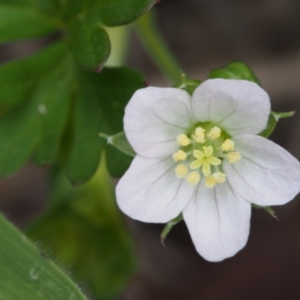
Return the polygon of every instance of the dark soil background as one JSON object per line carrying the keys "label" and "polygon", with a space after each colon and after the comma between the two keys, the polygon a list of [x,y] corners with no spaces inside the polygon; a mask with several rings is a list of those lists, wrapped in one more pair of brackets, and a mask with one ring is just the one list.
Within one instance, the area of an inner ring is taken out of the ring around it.
{"label": "dark soil background", "polygon": [[[300,299],[300,196],[285,206],[274,208],[280,221],[269,216],[265,211],[253,209],[251,232],[247,246],[234,257],[219,263],[208,263],[196,253],[183,222],[175,227],[166,240],[166,247],[162,246],[158,238],[163,226],[126,220],[136,240],[140,261],[138,273],[131,281],[121,300],[177,300],[181,299],[196,300],[219,300],[286,299],[295,300]],[[185,72],[192,77],[199,79],[205,79],[210,69],[222,66],[233,60],[241,60],[250,65],[271,97],[273,110],[278,111],[296,110],[300,108],[300,0],[162,0],[156,7],[158,25]],[[23,226],[34,216],[43,210],[47,193],[47,185],[45,179],[46,170],[30,164],[14,176],[0,182],[0,209],[19,226]],[[300,118],[297,113],[294,118],[281,121],[271,137],[300,160]],[[156,69],[143,50],[135,37],[132,37],[128,65],[139,69],[144,73],[151,85],[165,86],[169,84]],[[0,47],[0,62],[27,55],[42,45],[46,41],[14,43]]]}

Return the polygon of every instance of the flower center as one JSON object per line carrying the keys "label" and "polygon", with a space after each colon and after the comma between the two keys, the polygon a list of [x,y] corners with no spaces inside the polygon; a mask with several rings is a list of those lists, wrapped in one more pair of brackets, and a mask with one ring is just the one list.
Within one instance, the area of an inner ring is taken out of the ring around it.
{"label": "flower center", "polygon": [[192,130],[191,134],[181,134],[177,136],[176,140],[180,148],[172,156],[177,165],[175,171],[177,178],[187,178],[188,183],[192,185],[197,185],[200,181],[203,174],[206,187],[210,188],[214,188],[216,184],[224,183],[226,180],[226,176],[223,172],[222,163],[225,158],[231,163],[235,163],[241,159],[240,153],[234,150],[234,141],[230,139],[229,135],[216,126],[206,125],[202,127],[199,126]]}

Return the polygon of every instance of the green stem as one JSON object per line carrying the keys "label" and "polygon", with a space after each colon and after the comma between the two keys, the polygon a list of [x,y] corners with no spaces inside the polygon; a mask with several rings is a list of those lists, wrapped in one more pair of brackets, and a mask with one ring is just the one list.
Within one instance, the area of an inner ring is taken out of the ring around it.
{"label": "green stem", "polygon": [[168,48],[163,39],[160,33],[155,25],[152,15],[148,13],[144,15],[136,21],[134,27],[136,30],[140,39],[146,50],[157,66],[167,78],[169,78],[172,82],[176,83],[180,81],[182,72],[180,67],[175,58]]}

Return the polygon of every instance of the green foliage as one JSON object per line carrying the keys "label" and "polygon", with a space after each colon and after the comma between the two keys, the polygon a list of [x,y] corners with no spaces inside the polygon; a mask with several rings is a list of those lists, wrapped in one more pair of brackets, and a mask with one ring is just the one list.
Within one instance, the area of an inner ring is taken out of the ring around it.
{"label": "green foliage", "polygon": [[[99,132],[105,132],[109,134],[117,133],[123,129],[123,121],[124,109],[127,103],[134,91],[144,86],[144,79],[138,72],[125,68],[106,68],[99,74],[78,71],[78,77],[81,84],[78,93],[77,102],[74,111],[74,136],[73,147],[68,160],[67,173],[70,180],[75,183],[82,183],[89,179],[95,171],[99,162],[100,152],[105,143],[99,136]],[[120,176],[125,172],[123,164],[123,155],[119,155],[112,161],[108,159],[108,166],[111,171],[113,176]],[[110,161],[116,167],[110,168]]]}
{"label": "green foliage", "polygon": [[[38,164],[45,165],[52,164],[60,154],[65,160],[69,179],[77,184],[87,181],[94,173],[98,165],[101,151],[106,143],[98,137],[99,132],[114,134],[121,131],[124,108],[133,93],[144,85],[144,79],[137,71],[123,68],[109,70],[105,69],[99,74],[89,73],[83,70],[91,70],[100,72],[110,53],[110,43],[108,35],[102,25],[112,26],[130,23],[152,7],[155,1],[151,0],[101,1],[95,0],[75,1],[71,0],[63,2],[51,0],[0,0],[0,42],[21,38],[33,38],[59,30],[64,32],[62,41],[57,42],[28,58],[0,66],[0,177],[4,177],[16,172],[32,155]],[[130,158],[113,150],[115,159],[108,153],[108,167],[114,176],[122,176],[130,162]],[[64,140],[67,135],[71,136],[67,142]]]}
{"label": "green foliage", "polygon": [[[54,162],[63,145],[62,136],[72,114],[70,131],[73,136],[67,161],[67,172],[71,181],[75,183],[82,183],[89,179],[95,171],[99,162],[100,152],[105,143],[98,136],[99,132],[116,133],[122,130],[122,120],[125,106],[132,95],[136,90],[144,86],[144,79],[140,73],[126,68],[105,69],[99,74],[85,72],[77,67],[71,55],[67,51],[66,43],[59,42],[32,57],[15,62],[6,64],[0,67],[0,102],[7,109],[0,119],[0,176],[8,176],[16,171],[34,154],[36,162],[40,164],[50,164]],[[124,161],[122,157],[114,161],[113,175],[121,176],[125,168],[121,163],[118,171],[118,160]]]}
{"label": "green foliage", "polygon": [[105,25],[110,26],[117,26],[127,24],[134,21],[140,16],[149,10],[157,1],[155,0],[113,0],[115,1],[107,0],[98,1],[98,8],[100,13],[101,19]]}
{"label": "green foliage", "polygon": [[29,241],[24,235],[15,228],[0,214],[0,264],[1,268],[0,277],[0,300],[26,300],[30,299],[39,300],[63,300],[67,299],[80,300],[86,300],[86,297],[82,294],[77,286],[64,273]]}
{"label": "green foliage", "polygon": [[[44,35],[53,32],[59,28],[56,20],[47,15],[41,10],[39,5],[35,5],[34,1],[14,1],[0,0],[0,43],[14,40],[19,39],[32,38],[36,38]],[[41,0],[41,2],[45,2],[45,0]]]}
{"label": "green foliage", "polygon": [[212,70],[209,74],[209,78],[214,78],[235,79],[242,79],[254,82],[258,84],[260,84],[258,79],[254,73],[250,68],[250,67],[245,64],[241,62],[234,62],[230,63],[224,67]]}
{"label": "green foliage", "polygon": [[81,17],[77,19],[72,23],[71,30],[71,49],[75,59],[81,66],[88,70],[98,71],[99,72],[108,58],[110,53],[110,43],[109,38],[107,34],[103,28],[98,25],[93,26],[89,26],[89,25],[86,19]]}
{"label": "green foliage", "polygon": [[30,236],[37,240],[45,251],[49,250],[63,265],[70,266],[72,273],[78,282],[83,283],[97,299],[114,299],[124,286],[135,268],[135,262],[132,242],[119,215],[114,199],[112,185],[105,167],[104,159],[96,174],[88,183],[76,188],[71,187],[60,168],[56,169],[52,179],[52,189],[51,206],[48,212],[33,224],[29,229]]}

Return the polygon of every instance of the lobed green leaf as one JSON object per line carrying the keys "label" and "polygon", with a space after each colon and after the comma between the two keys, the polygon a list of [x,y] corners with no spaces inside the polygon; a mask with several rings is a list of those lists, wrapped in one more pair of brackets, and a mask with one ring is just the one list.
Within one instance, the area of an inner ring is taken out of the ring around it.
{"label": "lobed green leaf", "polygon": [[[126,68],[106,68],[99,74],[89,73],[78,70],[79,90],[79,94],[76,105],[74,115],[74,132],[73,145],[67,167],[67,173],[70,180],[75,183],[82,183],[88,180],[93,174],[98,166],[100,151],[105,145],[105,141],[98,136],[101,131],[112,135],[123,130],[123,123],[124,109],[127,103],[135,91],[144,86],[144,78],[139,72]],[[128,167],[131,160],[124,155],[119,154],[113,160],[109,153],[108,162],[108,167],[113,176],[119,176],[123,174]]]}
{"label": "lobed green leaf", "polygon": [[251,81],[260,84],[258,79],[254,73],[250,68],[250,67],[245,64],[241,62],[232,62],[225,66],[225,67],[212,70],[209,74],[209,78],[214,78],[235,79],[241,79]]}
{"label": "lobed green leaf", "polygon": [[103,28],[98,25],[92,25],[83,17],[77,19],[72,23],[71,30],[71,50],[73,54],[75,59],[79,65],[86,69],[95,71],[100,72],[104,64],[108,58],[110,53],[110,43],[109,38],[106,32]]}
{"label": "lobed green leaf", "polygon": [[23,100],[28,99],[38,85],[40,80],[50,72],[50,71],[58,66],[65,55],[67,47],[65,43],[61,42],[53,45],[43,50],[28,58],[0,65],[0,105],[14,105]]}
{"label": "lobed green leaf", "polygon": [[11,41],[19,39],[35,38],[43,36],[55,31],[59,28],[58,22],[41,12],[35,4],[29,5],[25,5],[30,4],[28,0],[26,3],[19,3],[19,1],[0,1],[0,43]]}

